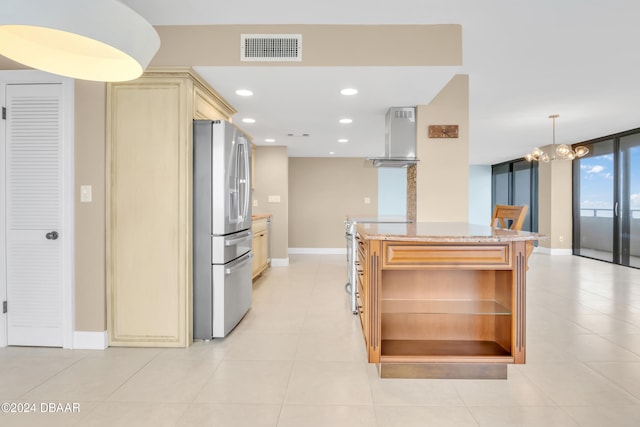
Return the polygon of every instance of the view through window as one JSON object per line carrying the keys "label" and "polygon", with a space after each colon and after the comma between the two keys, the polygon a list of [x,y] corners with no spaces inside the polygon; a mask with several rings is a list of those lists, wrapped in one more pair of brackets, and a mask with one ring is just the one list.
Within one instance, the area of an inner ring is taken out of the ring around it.
{"label": "view through window", "polygon": [[[498,164],[492,166],[492,211],[496,204],[511,205],[527,205],[529,208],[521,230],[538,232],[538,165],[534,162],[528,162],[522,159],[510,161]],[[493,212],[489,212],[488,223],[492,213]]]}
{"label": "view through window", "polygon": [[588,142],[590,153],[574,162],[574,254],[624,265],[640,268],[640,129]]}

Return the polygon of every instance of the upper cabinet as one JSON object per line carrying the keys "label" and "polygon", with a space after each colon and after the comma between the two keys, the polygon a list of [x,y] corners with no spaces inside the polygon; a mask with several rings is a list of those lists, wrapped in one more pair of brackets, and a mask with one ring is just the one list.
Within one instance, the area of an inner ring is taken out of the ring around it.
{"label": "upper cabinet", "polygon": [[194,96],[193,100],[194,106],[194,110],[193,119],[204,119],[215,120],[219,119],[224,120],[229,120],[231,116],[227,113],[235,114],[235,110],[229,105],[216,93],[211,90],[207,90],[207,88],[197,84],[194,84]]}
{"label": "upper cabinet", "polygon": [[137,81],[107,84],[107,315],[109,344],[113,346],[150,346],[187,347],[192,340],[192,119],[229,119],[236,111],[194,72],[186,68],[163,68],[146,71]]}

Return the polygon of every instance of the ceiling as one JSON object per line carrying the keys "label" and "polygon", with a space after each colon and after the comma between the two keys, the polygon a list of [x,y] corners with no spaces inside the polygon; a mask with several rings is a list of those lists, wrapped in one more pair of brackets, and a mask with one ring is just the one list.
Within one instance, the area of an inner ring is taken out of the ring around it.
{"label": "ceiling", "polygon": [[[471,164],[491,164],[520,157],[535,146],[550,144],[552,140],[551,114],[559,114],[556,124],[556,142],[569,144],[640,127],[640,24],[640,3],[632,0],[535,0],[405,0],[401,2],[375,2],[375,8],[370,0],[329,0],[302,3],[298,0],[247,0],[240,2],[221,2],[223,6],[209,0],[122,0],[155,25],[289,24],[461,24],[463,35],[463,66],[456,67],[194,67],[212,86],[239,111],[234,120],[252,116],[254,124],[240,124],[259,145],[288,145],[289,156],[354,157],[380,156],[384,150],[384,114],[389,107],[425,104],[456,74],[469,74],[469,152]],[[357,87],[360,94],[346,99],[337,92],[345,86]],[[254,97],[242,98],[234,94],[237,88],[248,88],[254,92]],[[337,122],[341,117],[352,117],[353,123],[345,126]],[[288,133],[309,133],[308,137],[288,137]],[[348,138],[348,143],[337,143],[338,138]],[[267,138],[277,139],[274,143],[263,142]]]}

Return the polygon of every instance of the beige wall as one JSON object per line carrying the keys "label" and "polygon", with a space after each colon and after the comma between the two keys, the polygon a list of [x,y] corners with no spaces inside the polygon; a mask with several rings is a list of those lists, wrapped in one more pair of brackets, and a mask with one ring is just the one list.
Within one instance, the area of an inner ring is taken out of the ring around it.
{"label": "beige wall", "polygon": [[[106,331],[105,232],[105,113],[106,93],[105,84],[76,80],[75,85],[75,198],[75,302],[75,331]],[[79,203],[80,185],[92,185],[92,203]]]}
{"label": "beige wall", "polygon": [[302,62],[285,62],[286,67],[305,66],[330,66],[334,65],[349,66],[399,66],[462,65],[462,27],[456,24],[442,25],[245,25],[161,26],[156,27],[162,42],[161,48],[152,61],[151,66],[217,65],[230,66],[282,66],[281,63],[240,62],[240,35],[244,33],[302,34]]}
{"label": "beige wall", "polygon": [[[539,162],[538,199],[539,197],[538,207],[539,221],[538,228],[540,233],[546,235],[549,239],[539,241],[539,246],[552,250],[564,250],[568,252],[572,249],[572,161],[561,161]],[[540,147],[545,151],[550,150],[550,146]]]}
{"label": "beige wall", "polygon": [[[290,194],[289,229],[289,248],[345,248],[344,221],[347,214],[367,216],[377,215],[377,185],[378,169],[366,167],[363,159],[351,158],[289,158],[289,190]],[[364,197],[370,197],[370,204],[364,204]]]}
{"label": "beige wall", "polygon": [[[289,182],[288,177],[289,162],[286,146],[268,147],[257,146],[255,156],[255,170],[253,200],[258,202],[258,206],[253,208],[253,214],[266,213],[272,214],[271,233],[271,257],[277,259],[288,259],[288,233],[289,211]],[[268,203],[268,196],[280,196],[280,203]]]}
{"label": "beige wall", "polygon": [[1,55],[0,56],[0,70],[13,70],[26,69],[30,69],[30,68],[9,59]]}
{"label": "beige wall", "polygon": [[[468,151],[469,129],[468,104],[469,81],[467,75],[456,75],[427,106],[417,106],[417,150],[419,161],[417,168],[417,221],[454,222],[468,222],[468,178],[469,168]],[[459,137],[455,139],[428,139],[428,125],[434,124],[446,125],[455,124],[459,125]]]}

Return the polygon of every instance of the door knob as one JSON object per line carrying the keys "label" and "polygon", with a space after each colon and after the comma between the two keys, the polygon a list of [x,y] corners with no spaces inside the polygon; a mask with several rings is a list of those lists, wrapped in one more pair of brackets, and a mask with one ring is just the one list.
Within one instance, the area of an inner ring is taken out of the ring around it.
{"label": "door knob", "polygon": [[56,231],[51,231],[45,235],[46,238],[50,240],[57,240],[59,236],[58,232]]}

